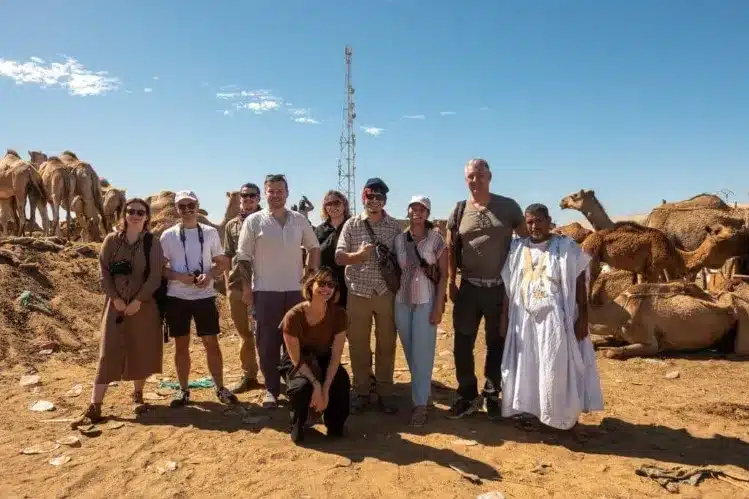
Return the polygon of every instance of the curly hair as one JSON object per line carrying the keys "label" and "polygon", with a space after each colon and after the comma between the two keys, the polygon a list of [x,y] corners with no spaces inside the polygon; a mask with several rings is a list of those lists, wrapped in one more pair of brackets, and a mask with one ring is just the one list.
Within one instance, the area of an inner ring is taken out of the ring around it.
{"label": "curly hair", "polygon": [[345,195],[339,191],[330,189],[323,197],[323,201],[320,208],[320,219],[324,221],[329,221],[330,217],[327,213],[325,205],[325,199],[332,196],[340,200],[343,204],[344,209],[343,212],[343,216],[344,220],[350,218],[351,214],[349,201]]}

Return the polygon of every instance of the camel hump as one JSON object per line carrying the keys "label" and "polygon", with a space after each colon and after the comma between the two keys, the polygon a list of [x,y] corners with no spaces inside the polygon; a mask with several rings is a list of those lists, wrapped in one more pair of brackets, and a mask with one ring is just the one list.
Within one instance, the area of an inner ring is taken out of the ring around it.
{"label": "camel hump", "polygon": [[75,153],[69,150],[64,150],[66,151],[63,151],[62,155],[66,155],[71,157],[77,160],[79,159]]}
{"label": "camel hump", "polygon": [[100,177],[100,186],[104,188],[108,188],[112,186],[111,185],[107,179],[102,177],[101,179]]}
{"label": "camel hump", "polygon": [[20,155],[19,154],[16,150],[12,149],[7,149],[6,151],[6,155],[8,155],[16,157],[17,159],[21,159]]}

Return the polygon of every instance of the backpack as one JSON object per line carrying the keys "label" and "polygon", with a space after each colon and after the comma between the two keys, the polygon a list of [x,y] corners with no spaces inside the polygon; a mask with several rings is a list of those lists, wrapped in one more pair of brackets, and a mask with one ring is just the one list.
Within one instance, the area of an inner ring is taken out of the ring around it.
{"label": "backpack", "polygon": [[385,244],[378,242],[375,234],[368,220],[363,221],[375,247],[375,254],[381,275],[389,291],[394,294],[398,292],[400,285],[402,270],[397,262],[395,255]]}
{"label": "backpack", "polygon": [[448,227],[448,229],[451,233],[452,252],[455,256],[456,268],[460,269],[462,264],[462,239],[459,232],[459,228],[463,217],[467,202],[466,200],[457,202],[455,210],[456,214],[455,220],[455,224]]}
{"label": "backpack", "polygon": [[[154,293],[154,298],[159,312],[164,338],[164,343],[168,343],[169,336],[168,333],[168,326],[165,318],[166,310],[168,279],[162,277],[160,285]],[[154,235],[149,232],[144,235],[144,242],[143,246],[146,260],[146,266],[144,274],[146,281],[150,275],[151,267],[150,256]]]}

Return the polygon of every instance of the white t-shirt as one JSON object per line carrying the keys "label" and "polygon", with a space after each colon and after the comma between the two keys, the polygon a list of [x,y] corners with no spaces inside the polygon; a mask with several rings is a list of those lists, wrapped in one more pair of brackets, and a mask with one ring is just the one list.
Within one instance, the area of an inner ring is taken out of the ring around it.
{"label": "white t-shirt", "polygon": [[[189,273],[201,269],[200,263],[201,262],[199,232],[197,228],[184,230],[185,236],[184,247],[180,237],[180,222],[162,233],[160,240],[164,256],[168,260],[172,270],[182,273]],[[216,293],[212,279],[206,288],[199,288],[193,285],[187,285],[177,280],[169,280],[168,285],[167,295],[173,297],[189,300],[194,300],[215,297]],[[203,266],[202,273],[207,273],[213,265],[212,258],[224,254],[218,231],[214,228],[206,225],[200,224],[203,234],[203,250],[202,254]]]}

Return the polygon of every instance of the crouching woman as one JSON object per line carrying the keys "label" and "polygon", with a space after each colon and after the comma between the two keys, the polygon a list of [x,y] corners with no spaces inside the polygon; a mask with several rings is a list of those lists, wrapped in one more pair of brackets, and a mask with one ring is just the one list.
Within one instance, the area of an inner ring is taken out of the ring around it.
{"label": "crouching woman", "polygon": [[339,293],[336,276],[331,268],[323,267],[305,279],[302,292],[305,300],[289,310],[280,324],[286,349],[278,369],[286,382],[291,411],[291,438],[296,444],[304,440],[304,429],[310,410],[322,413],[328,437],[342,436],[345,422],[349,414],[349,400],[350,380],[346,370],[339,364],[346,339],[347,323],[346,311],[337,304]]}
{"label": "crouching woman", "polygon": [[152,374],[162,372],[163,337],[160,317],[154,295],[161,282],[163,263],[163,255],[159,240],[148,232],[150,217],[150,206],[142,199],[135,198],[127,201],[118,230],[105,238],[100,253],[101,285],[106,298],[102,320],[100,356],[89,407],[76,423],[90,422],[95,423],[102,419],[101,408],[109,383],[115,381],[133,381],[134,387],[132,398],[135,413],[143,412],[146,408],[143,398],[145,379]]}

